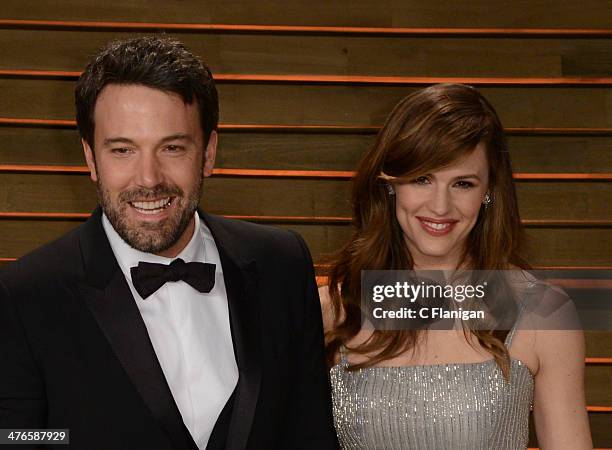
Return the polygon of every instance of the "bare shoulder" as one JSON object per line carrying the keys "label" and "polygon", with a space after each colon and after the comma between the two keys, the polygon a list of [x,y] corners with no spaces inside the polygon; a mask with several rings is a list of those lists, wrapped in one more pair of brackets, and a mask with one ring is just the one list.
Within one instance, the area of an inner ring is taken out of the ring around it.
{"label": "bare shoulder", "polygon": [[584,364],[585,344],[584,334],[582,330],[536,330],[536,350],[538,358],[542,363],[555,366],[570,366],[574,363],[580,367]]}
{"label": "bare shoulder", "polygon": [[585,354],[584,337],[581,330],[537,330],[536,343],[536,350],[539,360],[539,370],[535,377],[535,387],[533,403],[537,437],[541,448],[555,448],[592,449],[584,390],[584,360]]}
{"label": "bare shoulder", "polygon": [[534,347],[539,363],[539,367],[544,371],[553,371],[558,374],[574,372],[583,370],[585,351],[584,335],[574,303],[564,290],[556,286],[547,283],[543,283],[535,296],[531,298],[530,304],[526,307],[528,311],[526,318],[528,328],[533,329],[535,337],[534,342]]}

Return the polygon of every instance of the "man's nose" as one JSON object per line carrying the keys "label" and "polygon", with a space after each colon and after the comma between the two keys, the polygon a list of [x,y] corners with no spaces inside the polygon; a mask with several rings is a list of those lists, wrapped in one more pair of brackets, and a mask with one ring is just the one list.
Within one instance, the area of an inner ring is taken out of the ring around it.
{"label": "man's nose", "polygon": [[156,186],[161,183],[163,177],[162,173],[162,169],[159,161],[155,154],[151,154],[143,152],[140,157],[136,176],[136,180],[139,185],[144,187],[151,188]]}

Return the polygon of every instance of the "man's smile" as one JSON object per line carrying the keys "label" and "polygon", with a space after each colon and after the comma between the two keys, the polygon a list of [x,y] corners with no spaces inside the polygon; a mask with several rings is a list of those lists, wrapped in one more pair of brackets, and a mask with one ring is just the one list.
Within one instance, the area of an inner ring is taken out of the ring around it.
{"label": "man's smile", "polygon": [[158,200],[140,201],[135,201],[129,202],[131,206],[140,211],[145,213],[158,211],[166,208],[171,205],[172,201],[175,197],[166,197]]}

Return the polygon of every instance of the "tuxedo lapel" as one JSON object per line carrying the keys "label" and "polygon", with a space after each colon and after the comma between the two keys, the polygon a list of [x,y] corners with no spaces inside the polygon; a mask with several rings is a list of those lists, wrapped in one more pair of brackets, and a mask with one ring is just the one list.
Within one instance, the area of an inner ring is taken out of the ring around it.
{"label": "tuxedo lapel", "polygon": [[260,309],[257,292],[257,267],[255,261],[243,252],[244,247],[250,236],[241,236],[229,230],[223,220],[204,213],[199,213],[211,231],[220,256],[228,300],[232,336],[239,375],[226,445],[227,450],[245,450],[252,425],[259,393],[261,377],[261,350]]}
{"label": "tuxedo lapel", "polygon": [[79,286],[80,292],[128,376],[155,418],[159,421],[168,434],[174,448],[187,449],[198,449],[183,422],[152,345],[145,325],[125,278],[117,263],[101,223],[101,212],[98,208],[83,227],[80,238],[86,281]]}

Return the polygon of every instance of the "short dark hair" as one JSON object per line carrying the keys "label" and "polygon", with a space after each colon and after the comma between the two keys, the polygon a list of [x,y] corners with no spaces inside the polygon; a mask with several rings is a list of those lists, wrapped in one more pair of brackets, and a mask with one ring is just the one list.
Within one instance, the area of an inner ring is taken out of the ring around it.
{"label": "short dark hair", "polygon": [[97,98],[104,87],[109,84],[137,84],[180,95],[185,102],[190,104],[196,99],[199,110],[201,125],[206,143],[212,131],[217,129],[219,112],[218,96],[211,71],[203,61],[188,50],[180,41],[164,36],[148,36],[114,41],[99,50],[88,64],[78,80],[75,91],[76,119],[80,135],[93,149],[95,128],[94,117],[94,110]]}

